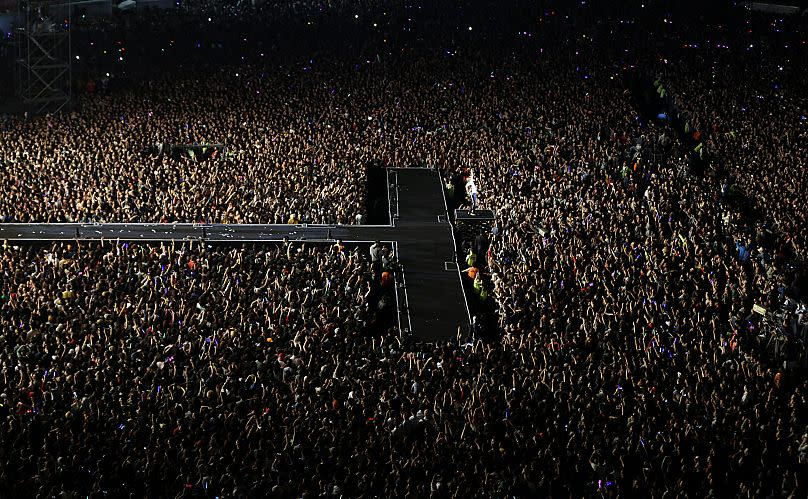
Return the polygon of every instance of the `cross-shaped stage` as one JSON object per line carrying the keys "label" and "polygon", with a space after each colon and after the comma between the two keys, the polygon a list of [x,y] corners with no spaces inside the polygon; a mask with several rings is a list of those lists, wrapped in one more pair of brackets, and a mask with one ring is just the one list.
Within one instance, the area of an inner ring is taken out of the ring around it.
{"label": "cross-shaped stage", "polygon": [[442,183],[436,170],[417,168],[388,169],[388,186],[390,194],[391,225],[270,225],[222,224],[203,225],[195,224],[0,224],[0,239],[37,241],[118,239],[147,241],[200,240],[211,242],[258,242],[290,240],[322,243],[338,240],[348,243],[390,242],[403,269],[396,291],[399,295],[399,319],[402,329],[409,329],[416,339],[424,341],[438,341],[456,338],[458,326],[466,330],[470,322],[469,311],[463,291],[452,227],[449,221]]}

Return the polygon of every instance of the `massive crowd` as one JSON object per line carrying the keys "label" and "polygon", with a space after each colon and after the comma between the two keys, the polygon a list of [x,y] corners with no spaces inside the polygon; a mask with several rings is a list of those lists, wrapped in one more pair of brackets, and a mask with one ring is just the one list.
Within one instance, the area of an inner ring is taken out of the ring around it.
{"label": "massive crowd", "polygon": [[[728,92],[755,92],[737,73],[747,63],[725,60],[722,93],[710,95],[693,73],[668,68],[663,83],[690,129],[703,132],[713,177],[690,174],[691,135],[642,115],[625,83],[633,63],[648,62],[622,30],[626,16],[591,22],[587,5],[536,12],[540,30],[520,31],[507,49],[470,41],[430,48],[406,46],[350,61],[311,59],[271,71],[252,63],[194,75],[185,70],[124,88],[83,96],[79,113],[15,122],[0,138],[5,176],[0,213],[13,220],[286,222],[291,219],[352,224],[365,209],[366,168],[434,165],[449,180],[474,173],[482,206],[498,213],[490,248],[470,260],[496,303],[497,333],[491,342],[460,332],[457,341],[417,345],[377,326],[378,250],[301,244],[204,246],[177,243],[75,242],[3,247],[0,297],[1,446],[0,491],[47,496],[58,494],[371,497],[380,496],[678,496],[803,497],[808,489],[808,384],[799,363],[806,327],[800,316],[774,325],[752,311],[755,304],[776,311],[797,290],[795,269],[805,246],[800,222],[805,128],[759,99],[754,118],[734,122]],[[140,153],[149,144],[221,143],[228,147],[205,159]],[[674,31],[658,38],[665,67],[698,68],[700,63],[665,52],[685,35]],[[730,202],[728,183],[743,186],[758,209],[756,219]],[[766,187],[752,190],[744,177],[761,170]],[[774,356],[769,339],[786,332]]]}
{"label": "massive crowd", "polygon": [[[328,91],[309,82],[293,80],[286,74],[238,70],[218,72],[202,79],[148,81],[135,91],[109,94],[85,99],[81,113],[71,113],[18,124],[0,138],[5,155],[5,194],[0,202],[0,211],[7,220],[27,222],[86,221],[131,221],[253,223],[285,223],[291,218],[331,223],[352,223],[365,209],[365,173],[361,153],[336,146],[351,143],[350,121],[339,114],[338,105],[329,106]],[[224,143],[227,147],[212,158],[144,153],[145,148],[159,144],[171,145]],[[97,141],[101,132],[110,140]]]}
{"label": "massive crowd", "polygon": [[[797,61],[808,56],[805,25],[798,20],[748,14],[726,26],[707,26],[695,33],[677,34],[679,43],[671,43],[664,48],[665,64],[656,65],[661,81],[668,89],[672,108],[680,114],[688,129],[704,146],[703,154],[717,185],[725,181],[736,185],[739,193],[785,241],[788,252],[804,260],[808,246],[804,228],[808,225],[808,214],[802,201],[805,192],[808,143],[808,101],[804,76]],[[738,85],[739,78],[743,78],[744,84]]]}
{"label": "massive crowd", "polygon": [[[374,318],[368,260],[355,249],[309,247],[293,243],[277,246],[220,247],[167,243],[151,245],[119,242],[53,244],[37,247],[3,248],[2,357],[3,466],[0,483],[7,493],[52,496],[63,490],[155,496],[175,495],[187,483],[240,496],[262,483],[268,455],[280,469],[292,465],[274,454],[298,446],[330,416],[331,401],[343,387],[326,381],[339,374],[340,365],[352,367],[351,342]],[[303,472],[302,461],[285,470],[287,481]],[[267,438],[283,426],[290,430],[284,439]],[[333,369],[326,372],[326,356],[333,359]],[[320,400],[325,412],[314,418]]]}

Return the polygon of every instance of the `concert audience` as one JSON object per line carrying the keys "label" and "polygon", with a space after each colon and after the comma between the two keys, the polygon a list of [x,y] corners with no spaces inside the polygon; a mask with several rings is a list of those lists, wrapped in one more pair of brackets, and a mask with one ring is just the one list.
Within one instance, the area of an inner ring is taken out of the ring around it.
{"label": "concert audience", "polygon": [[806,193],[806,160],[808,149],[808,94],[804,76],[795,61],[808,57],[804,21],[792,18],[781,19],[747,12],[721,25],[704,25],[700,31],[691,27],[683,33],[678,30],[669,33],[662,48],[665,58],[656,68],[674,109],[681,115],[687,129],[703,146],[703,156],[717,186],[725,182],[743,198],[745,208],[752,208],[782,239],[782,246],[776,251],[805,261],[808,242],[804,228],[808,223],[808,212],[802,200]]}
{"label": "concert audience", "polygon": [[[378,271],[399,272],[378,242],[372,249],[294,244],[210,246],[171,243],[83,242],[3,245],[0,296],[0,439],[0,493],[41,495],[415,497],[695,496],[805,497],[808,437],[805,375],[794,367],[799,338],[789,334],[786,354],[772,357],[767,323],[751,309],[756,303],[773,310],[782,304],[805,246],[800,148],[804,148],[805,131],[763,98],[747,120],[693,96],[708,92],[674,70],[663,77],[674,99],[688,89],[690,127],[711,137],[708,157],[743,187],[757,177],[767,185],[755,191],[764,222],[752,224],[724,198],[730,189],[688,173],[690,144],[669,125],[639,117],[614,47],[625,38],[596,23],[576,23],[549,9],[542,17],[542,30],[504,47],[393,51],[358,61],[312,59],[270,71],[258,63],[151,79],[127,88],[84,96],[77,113],[15,122],[0,137],[4,171],[0,214],[15,221],[112,221],[323,222],[352,223],[365,211],[367,167],[434,166],[448,180],[475,175],[480,206],[498,213],[489,251],[465,261],[496,303],[497,335],[459,330],[456,342],[415,344],[393,329],[380,331],[373,301]],[[155,144],[207,144],[224,143],[214,154],[174,156],[141,150]],[[732,103],[727,91],[755,92],[737,73],[747,63],[722,60],[729,69],[716,103]],[[744,181],[756,164],[763,173]]]}

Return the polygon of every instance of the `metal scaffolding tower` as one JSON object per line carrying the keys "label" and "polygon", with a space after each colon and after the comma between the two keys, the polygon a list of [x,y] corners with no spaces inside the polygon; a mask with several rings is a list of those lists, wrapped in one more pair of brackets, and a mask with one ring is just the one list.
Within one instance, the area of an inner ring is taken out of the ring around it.
{"label": "metal scaffolding tower", "polygon": [[72,55],[71,51],[72,5],[71,1],[19,0],[17,4],[18,8],[18,24],[14,33],[17,46],[17,89],[21,102],[32,115],[56,112],[69,108],[72,98]]}

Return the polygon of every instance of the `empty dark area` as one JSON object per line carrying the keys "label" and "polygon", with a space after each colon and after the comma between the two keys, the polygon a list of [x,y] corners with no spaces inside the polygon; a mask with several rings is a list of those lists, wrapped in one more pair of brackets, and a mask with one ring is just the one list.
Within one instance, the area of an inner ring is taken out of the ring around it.
{"label": "empty dark area", "polygon": [[367,170],[367,223],[371,225],[387,225],[391,223],[390,218],[388,187],[388,177],[386,169],[378,167],[369,167]]}

